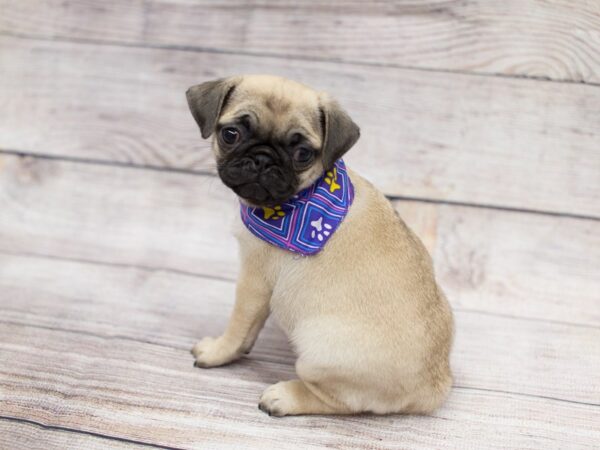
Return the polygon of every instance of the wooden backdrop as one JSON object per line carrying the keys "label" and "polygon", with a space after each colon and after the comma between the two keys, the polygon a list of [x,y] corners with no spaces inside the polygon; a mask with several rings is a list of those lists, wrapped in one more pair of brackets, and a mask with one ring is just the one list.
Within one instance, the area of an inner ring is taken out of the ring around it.
{"label": "wooden backdrop", "polygon": [[[161,448],[597,448],[600,437],[600,1],[578,0],[277,1],[109,0],[0,0],[0,448],[92,448],[146,446]],[[453,364],[457,382],[446,405],[430,417],[389,416],[268,418],[256,408],[259,395],[268,384],[294,376],[294,357],[282,333],[270,322],[250,355],[229,367],[207,370],[194,369],[188,351],[196,339],[221,332],[231,309],[237,268],[236,244],[227,226],[236,220],[236,200],[216,179],[212,159],[187,109],[184,94],[188,86],[217,77],[249,72],[278,74],[302,81],[337,97],[361,127],[363,136],[346,161],[382,189],[432,252],[439,280],[454,307],[457,325]]]}

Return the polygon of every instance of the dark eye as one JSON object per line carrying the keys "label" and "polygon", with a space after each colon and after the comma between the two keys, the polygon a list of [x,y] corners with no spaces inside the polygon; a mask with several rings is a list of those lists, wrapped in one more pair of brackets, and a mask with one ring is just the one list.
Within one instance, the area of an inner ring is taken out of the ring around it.
{"label": "dark eye", "polygon": [[313,156],[313,152],[312,150],[305,147],[300,147],[294,151],[293,157],[296,162],[298,163],[305,164],[309,162],[312,158]]}
{"label": "dark eye", "polygon": [[239,132],[236,128],[230,127],[226,127],[221,130],[221,135],[222,139],[226,144],[231,145],[237,143],[240,137],[240,133]]}

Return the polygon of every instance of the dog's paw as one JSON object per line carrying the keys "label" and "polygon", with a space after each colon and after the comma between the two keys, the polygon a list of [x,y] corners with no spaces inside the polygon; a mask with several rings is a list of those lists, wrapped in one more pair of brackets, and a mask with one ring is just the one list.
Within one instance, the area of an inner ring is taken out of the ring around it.
{"label": "dog's paw", "polygon": [[281,417],[289,414],[293,414],[295,405],[295,400],[293,394],[289,388],[289,382],[279,382],[268,387],[263,393],[260,399],[258,407],[261,410],[271,416]]}
{"label": "dog's paw", "polygon": [[240,352],[230,347],[222,337],[216,338],[206,337],[193,346],[191,352],[195,358],[194,366],[204,368],[217,367],[231,362],[240,357]]}

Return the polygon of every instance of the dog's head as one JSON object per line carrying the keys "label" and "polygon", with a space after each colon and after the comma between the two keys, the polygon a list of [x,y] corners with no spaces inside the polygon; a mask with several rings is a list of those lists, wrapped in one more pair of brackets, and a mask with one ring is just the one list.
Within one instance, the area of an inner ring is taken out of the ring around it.
{"label": "dog's head", "polygon": [[359,128],[334,100],[297,82],[274,76],[253,75],[234,77],[207,82],[191,87],[187,92],[187,99],[192,114],[200,128],[202,137],[207,138],[214,134],[213,146],[220,178],[229,187],[246,203],[257,206],[271,206],[285,201],[314,182],[354,145],[359,136]]}

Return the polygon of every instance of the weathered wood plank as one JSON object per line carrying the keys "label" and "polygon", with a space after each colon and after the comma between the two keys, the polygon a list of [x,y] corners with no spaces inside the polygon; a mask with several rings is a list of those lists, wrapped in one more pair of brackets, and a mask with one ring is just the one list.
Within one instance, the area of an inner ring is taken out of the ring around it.
{"label": "weathered wood plank", "polygon": [[[0,315],[5,323],[65,330],[110,337],[115,342],[124,339],[153,344],[187,352],[196,340],[205,335],[219,335],[225,327],[233,305],[234,287],[232,282],[178,274],[31,257],[0,255],[3,267],[0,273],[0,293],[5,300],[0,304]],[[465,388],[486,389],[590,403],[600,405],[600,379],[590,379],[589,373],[600,373],[600,329],[494,316],[455,309],[455,316],[457,333],[452,359],[455,375],[455,385]],[[256,347],[249,357],[252,361],[285,365],[290,377],[295,359],[283,334],[273,325],[262,331]]]}
{"label": "weathered wood plank", "polygon": [[10,1],[1,0],[0,31],[48,38],[81,39],[144,45],[172,45],[284,56],[407,66],[430,69],[524,76],[600,83],[600,8],[597,2],[582,0],[555,0],[548,2],[533,0],[516,0],[493,2],[483,0],[455,1],[437,1],[365,2],[354,0],[338,1],[334,3],[281,1],[276,4],[251,1],[222,2],[213,0],[195,1],[104,1],[102,7],[85,0]]}
{"label": "weathered wood plank", "polygon": [[[271,382],[290,376],[290,368],[281,365],[247,360],[225,368],[202,370],[192,368],[187,351],[125,340],[109,341],[103,338],[6,324],[2,329],[0,349],[12,362],[0,375],[1,388],[5,391],[3,409],[14,416],[25,416],[45,423],[74,425],[85,430],[109,430],[122,437],[178,447],[210,448],[244,443],[247,447],[308,448],[331,446],[347,448],[439,448],[443,445],[459,448],[516,448],[562,448],[566,445],[592,449],[600,438],[597,425],[600,415],[599,407],[500,393],[456,388],[443,408],[430,417],[406,416],[337,418],[333,417],[298,417],[274,420],[256,410],[257,394]],[[463,432],[468,422],[469,433]]]}
{"label": "weathered wood plank", "polygon": [[426,243],[434,260],[438,279],[451,298],[455,307],[532,318],[544,318],[562,322],[574,322],[596,326],[600,325],[600,222],[464,207],[427,205],[417,202],[394,201],[394,205],[401,215]]}
{"label": "weathered wood plank", "polygon": [[142,447],[138,444],[128,443],[115,439],[98,437],[72,430],[48,429],[32,423],[4,420],[0,417],[0,448],[4,449],[19,450],[30,450],[35,449],[54,450],[77,449],[93,450],[108,449],[138,449]]}
{"label": "weathered wood plank", "polygon": [[213,164],[206,142],[202,142],[187,109],[183,93],[190,84],[220,76],[259,70],[289,76],[330,92],[341,100],[362,127],[362,140],[346,159],[389,195],[396,195],[600,216],[600,154],[597,150],[597,125],[600,121],[600,88],[593,86],[435,73],[392,68],[355,66],[230,55],[35,41],[5,37],[0,42],[3,72],[0,96],[3,100],[0,124],[0,148],[184,169],[212,170]]}
{"label": "weathered wood plank", "polygon": [[[213,177],[100,166],[34,159],[26,159],[5,155],[0,158],[0,250],[14,253],[31,252],[56,257],[96,261],[120,265],[148,266],[160,270],[182,271],[235,279],[237,271],[237,247],[230,231],[237,218],[237,202],[233,195]],[[454,306],[464,309],[529,318],[599,326],[598,293],[600,289],[600,223],[595,221],[413,202],[397,202],[397,206],[404,218],[424,240],[433,255],[439,279]]]}

